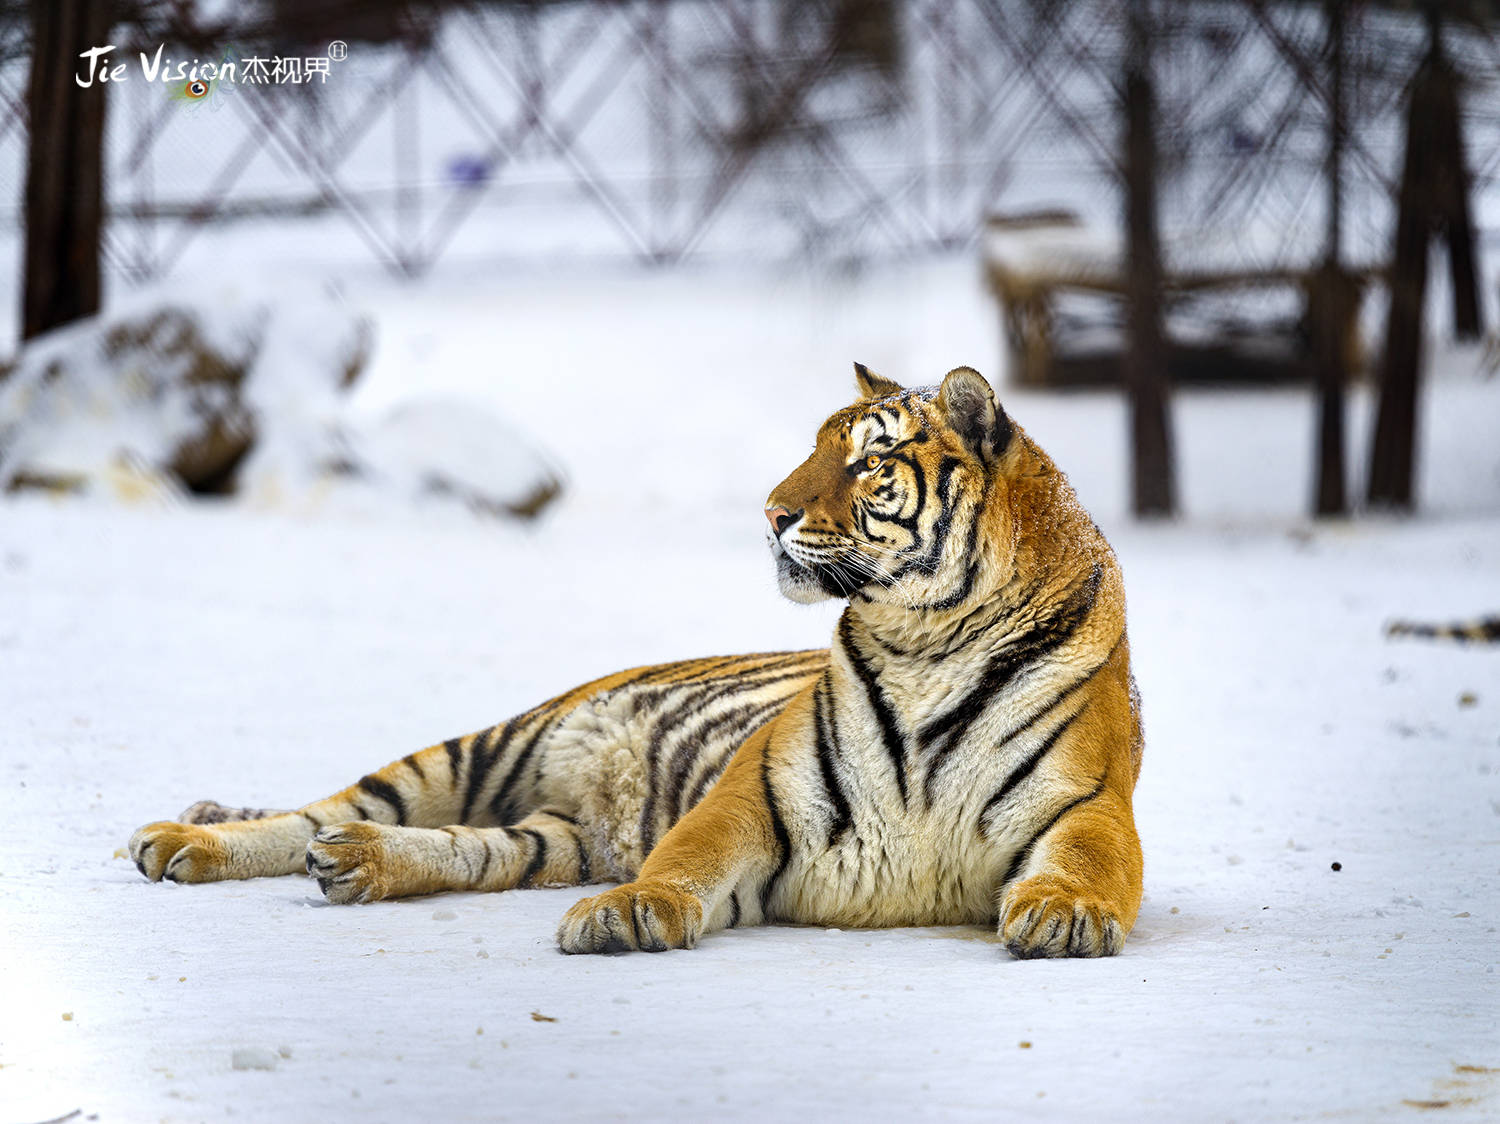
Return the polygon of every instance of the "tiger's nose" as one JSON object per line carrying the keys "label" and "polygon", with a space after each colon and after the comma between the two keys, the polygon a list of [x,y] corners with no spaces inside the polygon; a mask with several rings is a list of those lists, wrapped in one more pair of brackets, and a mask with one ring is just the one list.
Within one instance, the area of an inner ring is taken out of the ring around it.
{"label": "tiger's nose", "polygon": [[772,527],[778,539],[788,527],[797,521],[803,512],[791,513],[783,506],[770,506],[765,509],[765,514]]}

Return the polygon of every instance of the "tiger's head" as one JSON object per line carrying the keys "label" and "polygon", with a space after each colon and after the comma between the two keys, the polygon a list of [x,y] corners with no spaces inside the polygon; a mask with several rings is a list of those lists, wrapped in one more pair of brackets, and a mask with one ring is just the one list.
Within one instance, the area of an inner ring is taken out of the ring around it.
{"label": "tiger's head", "polygon": [[842,598],[914,609],[953,609],[970,598],[983,572],[1010,538],[1000,522],[1006,485],[1002,464],[1019,435],[981,374],[965,366],[950,371],[939,386],[907,389],[855,363],[860,400],[830,417],[820,428],[812,455],[771,492],[765,510],[781,593],[797,602]]}

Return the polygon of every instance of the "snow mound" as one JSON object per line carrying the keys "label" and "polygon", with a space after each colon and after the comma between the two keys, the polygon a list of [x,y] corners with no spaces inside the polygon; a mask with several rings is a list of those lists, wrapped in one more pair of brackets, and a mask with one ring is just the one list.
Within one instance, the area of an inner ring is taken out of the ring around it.
{"label": "snow mound", "polygon": [[480,404],[461,398],[402,401],[374,420],[351,410],[349,389],[359,378],[373,349],[373,325],[319,291],[280,291],[272,298],[223,289],[186,298],[147,294],[104,314],[33,340],[9,367],[0,367],[0,492],[39,490],[106,501],[176,498],[188,493],[234,495],[257,507],[317,509],[336,504],[369,510],[447,500],[484,514],[530,518],[561,491],[561,475],[515,427]]}
{"label": "snow mound", "polygon": [[268,313],[264,305],[232,305],[211,319],[187,303],[172,301],[89,319],[34,340],[0,378],[0,490],[31,488],[86,494],[106,492],[123,499],[181,488],[213,490],[253,442],[254,420],[240,393]]}
{"label": "snow mound", "polygon": [[527,518],[535,515],[561,491],[560,473],[549,467],[546,459],[523,435],[484,405],[458,396],[414,399],[399,403],[366,428],[356,430],[357,455],[412,499],[450,496],[479,512]]}

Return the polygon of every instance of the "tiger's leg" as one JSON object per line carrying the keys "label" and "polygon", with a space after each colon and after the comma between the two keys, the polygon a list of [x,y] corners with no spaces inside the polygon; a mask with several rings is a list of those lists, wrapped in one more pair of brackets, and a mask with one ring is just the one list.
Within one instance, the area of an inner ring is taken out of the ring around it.
{"label": "tiger's leg", "polygon": [[761,901],[791,849],[772,802],[766,764],[773,723],[758,730],[734,756],[721,778],[701,801],[676,823],[647,857],[635,881],[578,902],[563,917],[556,936],[563,952],[592,953],[631,950],[655,951],[693,947],[703,934],[762,917]]}
{"label": "tiger's leg", "polygon": [[306,848],[306,867],[330,901],[345,904],[457,890],[496,891],[543,885],[584,885],[594,880],[594,871],[604,867],[576,820],[561,811],[545,810],[530,814],[513,826],[480,829],[455,825],[432,829],[353,821],[320,829]]}
{"label": "tiger's leg", "polygon": [[1019,958],[1116,955],[1135,921],[1141,900],[1143,861],[1129,802],[1113,791],[1102,788],[1076,799],[1016,856],[1002,881],[998,930],[1011,954]]}
{"label": "tiger's leg", "polygon": [[[299,873],[305,870],[305,851],[315,832],[326,826],[358,820],[429,827],[486,819],[497,796],[509,795],[518,754],[536,744],[525,717],[413,753],[380,769],[337,794],[294,811],[250,819],[227,818],[212,822],[155,822],[135,831],[127,850],[140,872],[152,881],[202,882]],[[183,818],[204,808],[205,801],[188,809]],[[528,810],[518,795],[520,812]]]}

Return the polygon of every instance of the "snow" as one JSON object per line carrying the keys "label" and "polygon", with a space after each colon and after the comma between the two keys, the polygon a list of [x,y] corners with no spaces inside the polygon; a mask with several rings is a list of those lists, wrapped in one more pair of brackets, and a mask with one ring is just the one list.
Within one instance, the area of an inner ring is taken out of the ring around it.
{"label": "snow", "polygon": [[[1422,518],[1304,522],[1313,409],[1307,392],[1191,394],[1176,405],[1187,519],[1137,527],[1124,518],[1123,408],[1110,394],[1056,397],[1000,391],[1005,406],[1069,471],[1123,560],[1148,742],[1136,808],[1147,857],[1146,902],[1123,955],[1106,961],[1014,962],[983,929],[859,931],[766,926],[713,936],[688,953],[563,957],[552,935],[576,888],[333,907],[301,877],[199,886],[149,885],[117,851],[134,828],[202,798],[275,807],[311,800],[410,750],[489,723],[597,673],[657,659],[826,643],[834,610],[781,601],[761,537],[763,496],[807,452],[819,420],[851,397],[853,358],[897,379],[929,382],[963,361],[994,373],[997,329],[973,260],[919,263],[860,278],[750,273],[572,277],[415,290],[370,283],[351,293],[380,328],[358,404],[375,415],[408,393],[471,392],[519,420],[568,472],[569,492],[538,524],[520,527],[427,510],[265,510],[214,502],[164,507],[88,507],[24,496],[0,507],[0,995],[0,1122],[42,1121],[79,1109],[105,1120],[310,1119],[840,1118],[1399,1119],[1441,1100],[1445,1119],[1492,1119],[1500,1108],[1497,849],[1500,828],[1500,651],[1384,640],[1383,625],[1395,616],[1444,619],[1500,609],[1500,380],[1481,378],[1470,353],[1445,352],[1423,405]],[[1369,427],[1369,399],[1356,394],[1349,412],[1356,450]]]}
{"label": "snow", "polygon": [[[335,505],[379,511],[396,499],[415,504],[455,500],[491,514],[515,508],[533,515],[562,485],[545,454],[494,408],[467,395],[425,396],[400,393],[380,411],[351,409],[349,386],[358,379],[376,342],[369,319],[315,284],[200,286],[188,297],[157,287],[132,294],[121,306],[41,337],[20,350],[13,372],[0,379],[0,492],[20,479],[62,481],[95,502],[173,501],[189,486],[233,468],[235,495],[251,505],[312,511]],[[184,449],[209,447],[191,458],[192,472],[178,468]]]}
{"label": "snow", "polygon": [[[131,471],[156,480],[156,489],[173,490],[166,472],[181,448],[204,440],[213,426],[235,434],[247,424],[232,384],[251,358],[267,311],[262,306],[235,304],[216,317],[202,317],[176,299],[154,304],[131,301],[122,309],[67,326],[40,338],[19,354],[14,370],[0,384],[0,488],[8,488],[20,474],[90,481],[84,491],[119,491],[118,476]],[[100,480],[116,486],[100,490]]]}

